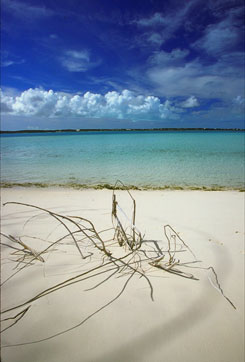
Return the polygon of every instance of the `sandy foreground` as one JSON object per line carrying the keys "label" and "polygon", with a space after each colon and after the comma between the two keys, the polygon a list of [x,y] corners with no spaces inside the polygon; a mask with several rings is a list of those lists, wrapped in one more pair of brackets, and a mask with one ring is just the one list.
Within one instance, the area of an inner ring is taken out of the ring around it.
{"label": "sandy foreground", "polygon": [[[3,314],[1,319],[12,317],[29,305],[30,309],[21,320],[2,334],[2,346],[1,354],[3,362],[41,362],[45,361],[74,362],[139,362],[173,362],[183,361],[204,362],[244,362],[244,193],[233,191],[214,192],[192,191],[131,191],[137,206],[136,224],[146,240],[145,249],[152,250],[154,240],[158,241],[158,246],[165,251],[167,243],[163,233],[163,226],[169,224],[175,229],[201,262],[190,266],[214,267],[225,295],[235,304],[237,310],[210,284],[210,271],[186,267],[185,272],[194,274],[199,280],[190,280],[147,265],[146,275],[152,283],[154,300],[151,300],[149,286],[145,279],[135,272],[120,296],[81,325],[77,326],[90,315],[114,299],[120,292],[131,275],[124,272],[105,280],[113,270],[66,287],[11,312]],[[82,259],[73,242],[65,241],[43,255],[45,262],[37,261],[19,272],[2,286],[2,311],[25,302],[47,288],[84,272],[92,267],[100,264],[102,259],[96,250],[91,258]],[[44,189],[26,188],[14,188],[1,190],[1,204],[11,201],[33,204],[63,215],[81,216],[91,220],[98,231],[111,228],[111,206],[112,192],[108,190],[76,190],[57,188]],[[2,208],[2,233],[18,237],[38,252],[50,245],[48,241],[56,240],[67,232],[63,226],[59,226],[56,220],[40,211],[19,205],[7,205]],[[17,271],[17,255],[10,255],[14,250],[2,245],[1,283]],[[128,212],[130,201],[125,191],[117,191],[118,199],[122,208]],[[187,252],[180,252],[176,257],[187,262],[193,261],[193,256]],[[41,342],[28,344],[51,336],[68,329],[72,330]],[[119,256],[119,248],[112,244],[109,251]],[[2,322],[2,329],[10,324],[13,320]],[[87,242],[84,252],[89,253],[91,249]],[[2,242],[12,244],[4,236]]]}

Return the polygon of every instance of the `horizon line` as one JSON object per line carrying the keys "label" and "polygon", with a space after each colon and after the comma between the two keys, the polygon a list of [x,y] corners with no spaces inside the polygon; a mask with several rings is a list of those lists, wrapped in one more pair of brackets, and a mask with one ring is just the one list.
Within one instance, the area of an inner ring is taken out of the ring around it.
{"label": "horizon line", "polygon": [[63,129],[33,129],[11,130],[0,130],[0,134],[13,133],[47,133],[51,132],[51,133],[74,132],[92,132],[119,131],[173,131],[196,131],[200,130],[205,131],[245,131],[245,129],[243,128],[220,128],[214,127],[216,128],[204,127],[179,127],[181,128],[175,127],[163,127],[159,128],[95,128],[91,129],[91,128]]}

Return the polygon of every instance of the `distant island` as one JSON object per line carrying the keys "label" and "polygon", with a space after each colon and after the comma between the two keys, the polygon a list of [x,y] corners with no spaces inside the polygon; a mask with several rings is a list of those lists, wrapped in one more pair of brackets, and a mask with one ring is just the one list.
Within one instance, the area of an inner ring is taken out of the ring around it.
{"label": "distant island", "polygon": [[7,131],[1,130],[0,129],[0,134],[5,134],[26,133],[53,133],[74,132],[113,132],[111,131],[118,132],[122,132],[128,131],[126,132],[145,131],[245,131],[245,129],[237,128],[123,128],[119,129],[64,129],[42,130],[17,130],[13,131],[5,130]]}

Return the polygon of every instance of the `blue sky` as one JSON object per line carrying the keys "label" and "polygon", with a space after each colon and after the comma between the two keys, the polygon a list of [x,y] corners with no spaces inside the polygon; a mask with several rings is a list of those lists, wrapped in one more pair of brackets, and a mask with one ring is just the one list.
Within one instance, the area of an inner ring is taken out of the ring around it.
{"label": "blue sky", "polygon": [[90,128],[193,127],[244,127],[244,0],[173,0],[169,1],[147,0],[82,0],[2,0],[1,89],[2,114],[1,121],[2,129],[8,130],[25,129]]}

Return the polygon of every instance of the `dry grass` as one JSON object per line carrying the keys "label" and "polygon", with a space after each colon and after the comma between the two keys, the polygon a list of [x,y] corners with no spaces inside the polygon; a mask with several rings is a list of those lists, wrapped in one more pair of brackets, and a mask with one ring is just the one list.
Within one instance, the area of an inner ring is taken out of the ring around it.
{"label": "dry grass", "polygon": [[[64,229],[64,234],[52,242],[40,251],[34,250],[20,239],[2,232],[2,246],[9,249],[9,258],[16,263],[13,272],[2,284],[3,285],[27,268],[30,268],[37,263],[49,263],[45,255],[56,250],[66,241],[73,244],[81,258],[81,265],[86,258],[91,258],[90,268],[78,274],[41,291],[24,302],[2,311],[1,315],[8,315],[2,321],[2,332],[17,324],[28,312],[35,301],[59,290],[67,287],[104,274],[106,275],[103,280],[87,289],[87,291],[94,289],[102,285],[112,278],[124,277],[125,281],[120,291],[112,299],[74,326],[53,335],[48,336],[41,340],[26,342],[19,345],[41,342],[58,336],[80,326],[96,314],[110,305],[121,296],[132,279],[137,275],[143,278],[149,290],[150,297],[153,301],[153,289],[148,270],[154,268],[160,269],[164,273],[169,273],[196,281],[199,279],[192,274],[186,268],[209,270],[213,273],[214,279],[211,283],[234,308],[234,304],[224,294],[219,282],[218,277],[213,267],[204,268],[198,265],[199,262],[193,252],[175,230],[169,225],[163,226],[163,231],[167,245],[167,250],[162,250],[157,241],[146,241],[136,226],[136,202],[129,190],[118,180],[112,193],[112,210],[111,215],[113,227],[108,230],[97,231],[93,223],[86,218],[79,216],[65,216],[37,206],[24,203],[8,202],[5,206],[12,204],[21,207],[31,208],[43,213],[52,218]],[[132,204],[132,215],[128,216],[121,207],[117,199],[116,190],[119,184],[123,186]],[[189,257],[187,262],[183,262],[175,256],[183,253],[187,253]],[[120,257],[113,255],[117,244],[121,250]],[[105,240],[101,235],[111,232],[112,236]],[[92,262],[96,254],[96,267]]]}

